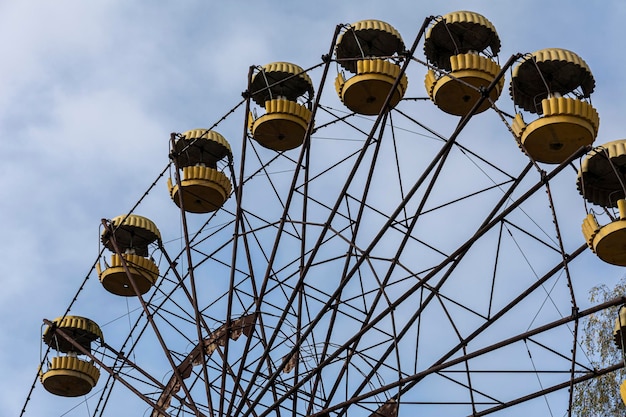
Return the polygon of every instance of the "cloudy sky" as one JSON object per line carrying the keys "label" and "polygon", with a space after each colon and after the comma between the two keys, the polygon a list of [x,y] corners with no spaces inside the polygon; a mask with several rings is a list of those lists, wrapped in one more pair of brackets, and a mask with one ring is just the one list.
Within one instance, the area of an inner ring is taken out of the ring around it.
{"label": "cloudy sky", "polygon": [[[4,371],[0,381],[3,415],[19,415],[36,373],[40,351],[41,320],[62,314],[97,257],[100,218],[110,218],[129,210],[167,164],[169,133],[210,125],[241,100],[250,66],[288,60],[306,68],[320,63],[320,56],[328,52],[335,25],[374,18],[391,23],[410,45],[425,17],[459,10],[471,10],[483,14],[495,25],[502,41],[501,63],[514,53],[555,47],[573,50],[586,60],[597,81],[592,100],[601,117],[599,144],[624,137],[626,83],[623,78],[626,57],[620,50],[625,35],[626,3],[617,1],[547,0],[443,0],[428,2],[397,0],[282,2],[269,0],[217,2],[186,0],[176,2],[103,0],[84,1],[0,0],[0,169],[4,180],[0,185],[1,241],[0,290],[0,368]],[[33,409],[40,410],[55,399],[37,386]],[[148,212],[158,213],[170,201],[150,196]],[[607,268],[605,278],[610,286],[620,277],[620,269]],[[242,120],[232,123],[235,137],[240,138]],[[423,95],[420,79],[411,84],[417,95]],[[94,300],[94,309],[106,309],[106,302]]]}

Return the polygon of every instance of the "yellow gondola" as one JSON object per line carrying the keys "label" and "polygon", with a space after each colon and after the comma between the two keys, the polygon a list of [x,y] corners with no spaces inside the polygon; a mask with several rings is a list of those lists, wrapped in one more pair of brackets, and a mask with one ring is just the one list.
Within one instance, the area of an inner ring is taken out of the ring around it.
{"label": "yellow gondola", "polygon": [[297,102],[301,100],[310,100],[313,94],[313,86],[310,78],[300,66],[286,62],[276,62],[263,66],[253,77],[251,83],[251,98],[258,104],[265,109],[265,114],[255,118],[251,112],[249,116],[249,129],[254,139],[264,147],[277,151],[285,151],[299,147],[304,141],[307,128],[311,120],[311,110],[304,105]]}
{"label": "yellow gondola", "polygon": [[335,88],[342,102],[353,112],[366,115],[376,115],[382,111],[387,97],[390,97],[387,109],[394,108],[404,96],[408,85],[408,79],[398,64],[400,57],[405,48],[403,40],[397,30],[387,23],[376,20],[364,20],[348,26],[346,31],[339,36],[335,50],[336,59],[339,65],[349,72],[354,74],[347,78],[341,71],[335,79]]}
{"label": "yellow gondola", "polygon": [[[510,88],[510,93],[516,105],[529,112],[538,114],[543,116],[527,124],[519,112],[514,118],[512,129],[520,144],[531,158],[540,162],[556,164],[564,161],[577,150],[594,142],[599,128],[599,117],[597,111],[584,98],[588,98],[595,86],[595,81],[586,63],[575,53],[562,49],[552,48],[538,51],[526,57],[514,68]],[[575,97],[563,97],[576,90],[580,92]]]}
{"label": "yellow gondola", "polygon": [[603,209],[618,208],[619,216],[606,225],[600,226],[592,213],[588,214],[583,223],[583,233],[590,248],[604,261],[615,265],[626,266],[626,204],[625,195],[626,179],[624,175],[626,164],[626,140],[618,140],[593,148],[583,159],[578,173],[577,184],[578,189],[584,199],[603,208]]}
{"label": "yellow gondola", "polygon": [[[500,51],[500,40],[492,23],[483,16],[473,12],[460,11],[447,14],[437,19],[427,32],[424,45],[424,51],[428,61],[437,69],[428,71],[425,80],[425,87],[430,98],[440,109],[447,113],[460,116],[467,114],[483,95],[483,89],[490,85],[501,71],[501,67],[493,58]],[[491,107],[491,103],[498,99],[504,87],[504,81],[502,77],[474,113],[481,113]]]}
{"label": "yellow gondola", "polygon": [[622,350],[626,348],[626,309],[623,305],[619,311],[618,317],[616,319],[613,334],[614,341],[617,347]]}
{"label": "yellow gondola", "polygon": [[180,208],[182,199],[182,206],[186,212],[197,213],[207,213],[212,212],[222,207],[230,195],[232,187],[230,180],[217,166],[218,162],[225,159],[231,160],[232,156],[230,145],[222,135],[214,131],[203,129],[195,129],[186,132],[174,142],[172,154],[178,168],[182,170],[180,187],[169,178],[167,184],[170,197]]}
{"label": "yellow gondola", "polygon": [[[132,214],[119,216],[111,220],[112,233],[107,230],[103,231],[101,238],[104,246],[113,252],[110,262],[103,271],[99,262],[95,266],[101,283],[106,290],[114,294],[122,296],[131,296],[148,292],[158,279],[159,273],[158,267],[152,259],[148,257],[150,245],[161,238],[159,230],[151,220],[141,216]],[[131,280],[135,283],[136,292]],[[116,246],[120,253],[116,253]]]}
{"label": "yellow gondola", "polygon": [[603,226],[599,225],[594,215],[589,213],[583,221],[582,230],[587,243],[590,248],[599,258],[608,263],[621,266],[626,266],[626,200],[621,199],[617,202],[620,214],[619,218]]}
{"label": "yellow gondola", "polygon": [[43,342],[48,345],[51,349],[68,355],[52,357],[45,371],[41,372],[40,379],[45,389],[53,394],[68,397],[82,396],[90,392],[97,383],[99,376],[99,371],[93,363],[76,357],[83,353],[72,343],[55,333],[55,327],[61,330],[87,352],[91,352],[91,343],[98,339],[103,340],[102,332],[96,323],[84,317],[72,316],[67,316],[63,318],[58,318],[53,321],[53,326],[48,326],[43,335]]}

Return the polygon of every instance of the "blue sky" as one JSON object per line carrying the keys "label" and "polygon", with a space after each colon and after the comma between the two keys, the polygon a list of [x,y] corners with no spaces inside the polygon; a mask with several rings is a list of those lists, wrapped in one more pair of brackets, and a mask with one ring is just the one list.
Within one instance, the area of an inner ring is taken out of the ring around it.
{"label": "blue sky", "polygon": [[[626,59],[619,49],[625,32],[626,5],[616,1],[502,1],[484,0],[421,2],[395,0],[384,2],[374,0],[314,3],[266,1],[203,2],[192,0],[178,2],[101,0],[89,2],[63,0],[55,2],[36,0],[14,2],[0,1],[0,147],[2,235],[0,272],[1,358],[0,394],[6,415],[19,415],[39,363],[41,322],[62,314],[97,258],[100,219],[113,217],[129,210],[167,164],[169,134],[211,125],[242,99],[249,66],[289,60],[305,68],[318,64],[322,55],[328,52],[336,24],[376,18],[392,24],[410,45],[425,17],[466,9],[483,14],[494,24],[502,40],[501,63],[514,53],[556,47],[573,50],[588,63],[597,83],[591,100],[601,116],[598,144],[624,137],[625,85],[623,78]],[[180,236],[179,223],[162,224],[176,212],[165,191],[148,195],[142,211],[160,220],[163,234],[173,240]],[[87,415],[83,406],[66,414],[78,401],[60,404],[38,384],[25,415]],[[90,277],[91,297],[81,301],[81,314],[112,320],[125,312],[114,311],[109,298],[97,296],[97,278]],[[608,267],[590,257],[580,270],[596,273],[589,283],[580,284],[579,301],[585,305],[587,288],[602,281],[611,286],[623,273],[620,268]],[[574,199],[563,201],[564,234],[573,240],[580,229],[582,202]],[[477,135],[496,135],[504,128],[492,121],[472,124],[468,131]],[[243,120],[234,116],[226,124],[231,143],[240,143]],[[421,74],[410,79],[409,96],[424,96]],[[429,114],[428,123],[443,129],[456,121]],[[506,89],[499,103],[505,111],[513,112]],[[422,59],[421,44],[416,54]],[[331,87],[324,94],[335,95]]]}

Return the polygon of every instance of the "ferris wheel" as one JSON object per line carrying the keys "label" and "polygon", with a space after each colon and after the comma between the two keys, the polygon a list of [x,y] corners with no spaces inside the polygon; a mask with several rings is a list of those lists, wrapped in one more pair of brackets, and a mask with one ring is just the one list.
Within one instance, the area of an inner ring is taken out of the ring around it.
{"label": "ferris wheel", "polygon": [[[79,299],[85,286],[96,287],[108,307],[97,314],[110,317],[106,325],[96,323],[87,307],[75,312],[74,301],[59,318],[45,321],[41,365],[28,400],[33,403],[36,395],[67,397],[79,405],[75,415],[200,416],[264,417],[268,416],[355,417],[520,415],[520,411],[547,406],[568,411],[576,384],[618,368],[596,369],[579,344],[579,322],[592,313],[619,304],[620,300],[580,309],[578,283],[584,279],[585,261],[626,266],[625,140],[596,145],[600,119],[589,99],[596,85],[588,64],[573,51],[551,48],[499,60],[501,41],[492,22],[473,11],[426,18],[410,46],[390,23],[374,20],[338,25],[321,62],[309,68],[281,61],[251,67],[243,100],[212,125],[169,135],[169,164],[129,213],[104,215],[99,234],[101,253],[74,300]],[[163,226],[145,216],[146,194],[172,200],[179,236],[165,235]],[[497,121],[499,130],[484,130],[482,120]],[[125,302],[128,311],[114,311]]]}

